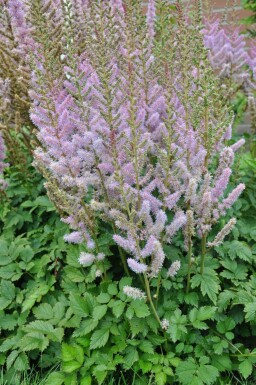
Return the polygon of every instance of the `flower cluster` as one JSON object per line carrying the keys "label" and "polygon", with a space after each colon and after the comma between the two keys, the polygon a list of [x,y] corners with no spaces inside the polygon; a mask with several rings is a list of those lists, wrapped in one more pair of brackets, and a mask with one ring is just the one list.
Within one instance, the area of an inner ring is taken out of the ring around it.
{"label": "flower cluster", "polygon": [[[244,185],[238,185],[227,197],[226,192],[229,182],[235,152],[243,142],[228,146],[233,119],[219,89],[218,79],[212,68],[215,59],[209,58],[204,39],[208,41],[208,46],[215,47],[211,39],[204,36],[197,25],[197,20],[184,17],[182,7],[177,5],[178,29],[171,24],[167,25],[167,30],[155,31],[156,1],[149,0],[147,18],[142,14],[142,1],[115,1],[83,2],[76,0],[69,1],[62,7],[58,0],[48,0],[45,7],[38,8],[28,7],[23,9],[30,24],[29,30],[24,27],[22,16],[17,22],[15,38],[20,41],[20,46],[34,47],[31,62],[31,120],[38,129],[37,137],[41,145],[35,150],[35,163],[45,176],[48,194],[62,214],[63,220],[72,229],[72,233],[65,236],[65,241],[84,244],[86,249],[78,259],[83,266],[104,263],[99,241],[99,224],[108,223],[112,228],[114,240],[119,249],[125,269],[143,276],[145,281],[159,276],[164,267],[169,269],[167,275],[174,278],[180,267],[180,261],[175,261],[171,265],[163,247],[173,242],[177,233],[183,231],[185,248],[191,256],[192,238],[196,236],[205,243],[212,228],[232,205],[244,189]],[[215,243],[219,243],[231,228],[232,224],[225,228]],[[37,24],[44,28],[44,39],[40,34]],[[223,65],[224,60],[220,54],[217,65]],[[10,2],[9,11],[15,15]],[[53,23],[59,26],[54,30]],[[214,29],[211,35],[218,34]]]}

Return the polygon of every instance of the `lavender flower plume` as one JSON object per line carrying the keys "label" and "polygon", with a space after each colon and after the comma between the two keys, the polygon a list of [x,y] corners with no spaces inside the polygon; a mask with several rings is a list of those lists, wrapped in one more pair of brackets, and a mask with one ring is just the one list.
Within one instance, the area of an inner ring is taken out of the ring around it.
{"label": "lavender flower plume", "polygon": [[156,277],[159,273],[163,266],[164,261],[165,259],[165,255],[161,244],[159,241],[155,241],[154,246],[153,258],[151,263],[149,276],[150,275],[152,277]]}
{"label": "lavender flower plume", "polygon": [[179,270],[181,266],[181,265],[180,261],[176,260],[178,261],[174,261],[171,265],[167,272],[167,277],[173,277],[177,275],[177,273]]}
{"label": "lavender flower plume", "polygon": [[146,298],[146,294],[141,290],[140,289],[129,286],[124,286],[123,290],[124,294],[126,294],[129,298],[141,300],[145,300]]}
{"label": "lavender flower plume", "polygon": [[236,223],[236,219],[234,218],[232,218],[223,228],[216,236],[212,242],[208,242],[208,247],[214,247],[218,246],[222,243],[224,239],[232,230]]}
{"label": "lavender flower plume", "polygon": [[94,262],[95,258],[96,257],[92,254],[84,252],[82,252],[79,257],[78,262],[83,266],[89,266]]}
{"label": "lavender flower plume", "polygon": [[217,180],[216,179],[215,185],[211,192],[213,201],[218,201],[218,198],[222,196],[228,185],[229,180],[232,172],[230,168],[225,168],[222,173]]}
{"label": "lavender flower plume", "polygon": [[241,139],[232,145],[231,144],[231,148],[234,152],[236,151],[240,148],[245,144],[245,140],[246,139],[242,138]]}
{"label": "lavender flower plume", "polygon": [[186,223],[186,216],[183,211],[178,211],[175,215],[173,220],[171,224],[166,227],[166,233],[170,238],[174,236],[178,230],[182,228]]}
{"label": "lavender flower plume", "polygon": [[224,214],[226,210],[227,210],[234,204],[241,194],[245,188],[245,185],[242,183],[238,185],[219,205],[219,208]]}
{"label": "lavender flower plume", "polygon": [[141,274],[146,272],[147,270],[147,265],[143,263],[141,263],[131,258],[128,258],[127,261],[127,263],[130,269],[137,274]]}
{"label": "lavender flower plume", "polygon": [[147,18],[148,30],[149,38],[152,40],[154,37],[155,33],[154,26],[156,14],[155,0],[150,0],[148,1]]}
{"label": "lavender flower plume", "polygon": [[81,232],[75,231],[69,234],[64,235],[64,240],[69,243],[80,244],[83,242],[83,238]]}

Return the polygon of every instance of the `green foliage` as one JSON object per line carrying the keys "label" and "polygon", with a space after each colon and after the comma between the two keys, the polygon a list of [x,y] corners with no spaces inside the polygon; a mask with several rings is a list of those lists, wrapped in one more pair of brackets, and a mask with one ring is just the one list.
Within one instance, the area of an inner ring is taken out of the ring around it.
{"label": "green foliage", "polygon": [[[155,385],[174,384],[193,384],[197,385],[226,383],[227,373],[237,372],[236,378],[247,379],[253,375],[256,362],[256,352],[254,348],[256,313],[256,279],[254,275],[255,241],[255,228],[256,200],[253,194],[256,179],[255,174],[256,162],[247,154],[240,156],[238,172],[248,187],[243,197],[237,203],[241,213],[232,237],[206,257],[204,275],[200,274],[199,261],[195,258],[189,294],[185,292],[186,267],[176,277],[168,281],[164,270],[158,301],[154,300],[159,316],[169,322],[168,330],[163,331],[154,316],[149,302],[144,300],[132,300],[123,294],[123,286],[136,284],[134,278],[124,277],[119,281],[110,275],[106,280],[95,279],[94,266],[82,269],[77,262],[81,247],[64,244],[63,236],[68,230],[59,219],[48,199],[44,194],[41,178],[31,169],[31,179],[25,182],[18,173],[10,173],[8,194],[1,206],[0,267],[1,288],[0,303],[0,324],[1,332],[0,359],[6,370],[4,376],[6,381],[19,384],[23,372],[34,364],[41,366],[42,371],[61,361],[60,370],[51,372],[46,380],[45,385],[61,385],[80,384],[85,385],[104,384],[113,375],[119,377],[120,371],[125,370],[129,379],[132,372],[136,373],[136,385],[147,385],[150,377]],[[170,251],[178,253],[180,240],[177,236]],[[109,254],[116,253],[108,236]],[[156,282],[152,281],[152,295],[156,289]],[[17,217],[10,213],[17,212]]]}

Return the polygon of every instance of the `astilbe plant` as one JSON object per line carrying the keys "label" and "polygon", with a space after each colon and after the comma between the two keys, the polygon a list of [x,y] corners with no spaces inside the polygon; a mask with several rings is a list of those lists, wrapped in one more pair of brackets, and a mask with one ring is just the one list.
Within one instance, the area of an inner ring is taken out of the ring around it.
{"label": "astilbe plant", "polygon": [[[212,344],[216,339],[215,326],[228,321],[227,331],[233,330],[223,311],[232,315],[230,308],[241,303],[236,291],[246,283],[236,276],[234,284],[227,281],[232,274],[220,266],[235,266],[236,261],[223,260],[219,247],[235,226],[237,221],[229,211],[245,188],[244,184],[230,185],[235,154],[243,142],[229,145],[234,117],[227,99],[227,88],[219,86],[222,78],[212,59],[212,48],[205,46],[205,28],[201,16],[200,1],[188,18],[180,2],[173,7],[163,1],[149,1],[146,17],[143,13],[143,2],[136,0],[87,1],[34,0],[20,3],[26,28],[16,31],[17,47],[26,46],[26,65],[29,69],[31,107],[30,118],[37,130],[38,145],[34,152],[36,166],[46,179],[45,187],[65,223],[69,225],[71,232],[64,237],[66,242],[76,244],[65,260],[57,253],[59,266],[54,277],[64,292],[62,301],[67,309],[66,317],[55,322],[35,311],[36,321],[29,312],[29,324],[22,329],[21,349],[51,352],[57,345],[47,347],[50,340],[56,345],[64,338],[62,353],[64,373],[52,373],[58,384],[76,382],[76,371],[85,384],[90,384],[92,374],[101,385],[108,371],[131,368],[136,361],[135,371],[152,372],[158,385],[167,383],[167,376],[174,376],[170,366],[179,365],[175,373],[182,384],[189,385],[188,367],[193,374],[194,384],[211,384],[223,368],[217,361]],[[248,351],[229,334],[232,343],[217,348],[219,353],[232,354],[235,366],[237,352]],[[45,297],[43,305],[51,306],[56,302]],[[230,371],[231,363],[224,356],[224,368]],[[10,0],[6,9],[9,14],[15,14]],[[10,82],[5,80],[1,84],[6,94]],[[196,362],[189,355],[194,346],[196,353]],[[163,362],[164,374],[158,369]],[[204,320],[211,320],[211,328]],[[250,280],[246,287],[254,286]],[[173,25],[173,15],[178,23]]]}
{"label": "astilbe plant", "polygon": [[220,86],[226,91],[226,98],[233,102],[239,93],[245,97],[246,101],[243,110],[248,110],[251,117],[251,126],[252,134],[255,135],[255,127],[256,123],[255,114],[255,102],[256,78],[255,43],[253,39],[250,40],[246,34],[241,34],[241,27],[228,26],[222,25],[219,19],[212,19],[206,21],[203,29],[205,46],[209,49],[209,59],[212,67],[220,80]]}
{"label": "astilbe plant", "polygon": [[23,152],[24,146],[30,153],[33,146],[33,131],[34,127],[29,117],[30,100],[28,94],[31,72],[28,64],[30,57],[33,42],[30,38],[30,31],[25,18],[25,3],[18,0],[2,0],[0,3],[0,58],[1,62],[0,69],[0,128],[3,133],[8,151],[11,163],[17,165],[24,164],[27,162]]}
{"label": "astilbe plant", "polygon": [[[140,278],[155,317],[161,322],[152,299],[150,282],[157,277],[157,297],[164,265],[168,270],[168,276],[173,277],[178,272],[179,261],[171,265],[166,259],[165,245],[171,244],[176,233],[182,229],[184,234],[184,247],[188,254],[188,269],[187,292],[189,288],[194,246],[200,238],[202,246],[200,272],[204,274],[204,263],[207,247],[219,245],[235,224],[235,219],[231,220],[213,240],[208,241],[212,228],[233,204],[244,189],[244,185],[240,184],[226,196],[236,145],[228,148],[226,141],[229,137],[233,118],[225,102],[225,93],[219,93],[218,82],[208,60],[208,52],[204,46],[201,20],[196,17],[189,22],[185,17],[181,6],[177,6],[178,30],[172,29],[168,40],[165,35],[166,31],[158,31],[158,37],[155,41],[155,2],[150,0],[146,21],[141,12],[141,2],[121,1],[66,2],[62,9],[57,1],[48,1],[43,7],[39,0],[27,10],[27,19],[34,24],[30,35],[36,53],[33,60],[32,88],[30,94],[33,101],[30,118],[38,128],[38,139],[42,145],[35,150],[35,163],[47,178],[46,187],[50,197],[62,214],[63,221],[69,224],[73,232],[65,236],[67,242],[84,244],[85,249],[80,258],[81,265],[87,266],[93,263],[97,265],[96,277],[107,278],[109,265],[105,260],[98,242],[101,224],[108,223],[112,228],[113,238],[118,247],[125,272],[134,274]],[[137,298],[139,292],[131,288],[125,293]],[[78,13],[85,18],[83,30],[82,20]],[[57,27],[53,32],[54,17]]]}

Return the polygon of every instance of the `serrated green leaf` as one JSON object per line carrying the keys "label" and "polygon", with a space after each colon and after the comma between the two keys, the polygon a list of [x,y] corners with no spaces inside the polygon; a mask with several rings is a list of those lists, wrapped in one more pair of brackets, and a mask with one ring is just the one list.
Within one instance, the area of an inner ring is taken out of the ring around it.
{"label": "serrated green leaf", "polygon": [[3,280],[2,280],[1,284],[1,288],[0,292],[1,296],[10,301],[12,301],[15,297],[15,287],[13,283],[9,281]]}
{"label": "serrated green leaf", "polygon": [[65,375],[63,373],[59,372],[53,372],[48,376],[46,380],[45,385],[62,385],[64,381],[65,377]]}
{"label": "serrated green leaf", "polygon": [[14,365],[14,369],[19,372],[20,371],[25,371],[29,368],[29,364],[27,355],[23,352],[16,358]]}
{"label": "serrated green leaf", "polygon": [[33,312],[36,318],[39,319],[44,320],[48,320],[52,319],[54,315],[53,314],[53,310],[50,304],[46,303],[42,303],[37,307],[33,309]]}
{"label": "serrated green leaf", "polygon": [[81,381],[80,385],[91,385],[92,383],[92,377],[89,375],[85,375],[87,376],[83,376],[83,378],[79,381]]}
{"label": "serrated green leaf", "polygon": [[167,332],[169,333],[171,338],[173,342],[175,342],[180,339],[187,333],[187,328],[186,326],[187,322],[187,318],[184,314],[183,316],[180,309],[176,309],[170,318],[170,326]]}
{"label": "serrated green leaf", "polygon": [[48,293],[49,289],[50,291],[50,286],[45,284],[40,284],[40,286],[30,292],[29,293],[25,300],[24,300],[22,308],[22,313],[24,313],[26,311],[31,309],[37,301],[41,299],[41,297]]}
{"label": "serrated green leaf", "polygon": [[94,320],[98,320],[102,319],[105,315],[107,311],[108,308],[107,305],[99,305],[94,308],[93,313],[92,315]]}
{"label": "serrated green leaf", "polygon": [[231,371],[232,367],[232,363],[229,357],[230,356],[220,355],[213,355],[211,361],[212,365],[217,368],[220,372],[229,371]]}
{"label": "serrated green leaf", "polygon": [[108,372],[106,371],[95,371],[94,374],[95,378],[96,378],[99,385],[103,384],[103,383],[107,376]]}
{"label": "serrated green leaf", "polygon": [[111,283],[108,287],[108,289],[107,289],[109,294],[113,296],[117,295],[118,293],[117,285],[115,283]]}
{"label": "serrated green leaf", "polygon": [[64,268],[66,274],[71,281],[74,282],[78,283],[83,282],[85,281],[85,277],[81,271],[80,269],[70,266]]}
{"label": "serrated green leaf", "polygon": [[86,299],[77,294],[71,293],[70,297],[69,298],[71,307],[75,314],[76,314],[83,317],[87,317],[89,314],[89,308]]}
{"label": "serrated green leaf", "polygon": [[66,373],[71,373],[75,371],[81,367],[81,364],[77,361],[74,360],[74,361],[63,362],[62,365],[62,370]]}
{"label": "serrated green leaf", "polygon": [[136,347],[130,346],[126,348],[125,353],[126,353],[125,356],[124,366],[126,369],[130,369],[133,365],[135,362],[139,360],[139,355],[137,350]]}
{"label": "serrated green leaf", "polygon": [[203,383],[207,385],[210,385],[215,383],[219,375],[219,371],[214,367],[211,365],[200,365],[198,371],[198,376]]}
{"label": "serrated green leaf", "polygon": [[129,322],[132,334],[132,337],[134,337],[140,333],[145,329],[145,324],[141,321],[143,320],[134,317],[134,318],[131,319],[130,322]]}
{"label": "serrated green leaf", "polygon": [[150,315],[150,311],[148,305],[146,303],[139,300],[135,300],[130,303],[132,304],[130,304],[135,313],[135,315],[139,318],[145,318]]}
{"label": "serrated green leaf", "polygon": [[[179,365],[176,370],[176,374],[178,377],[181,384],[186,385],[190,385],[192,380],[196,373],[198,368],[194,361],[182,361]],[[199,382],[199,384],[201,383],[203,382]]]}
{"label": "serrated green leaf", "polygon": [[126,304],[120,300],[116,300],[113,307],[112,306],[112,311],[115,317],[118,318],[123,314]]}
{"label": "serrated green leaf", "polygon": [[254,302],[248,303],[246,304],[244,309],[246,314],[245,317],[246,320],[249,321],[255,321],[256,319],[256,301],[252,301]]}
{"label": "serrated green leaf", "polygon": [[99,321],[97,320],[89,319],[82,321],[82,322],[79,328],[74,331],[73,336],[76,337],[84,336],[88,334],[97,327]]}
{"label": "serrated green leaf", "polygon": [[143,374],[150,372],[152,367],[152,363],[147,361],[139,360],[138,364],[139,364],[140,369],[142,370]]}
{"label": "serrated green leaf", "polygon": [[203,295],[205,296],[206,295],[211,299],[213,303],[216,303],[217,297],[216,293],[217,294],[219,290],[220,286],[219,285],[219,280],[217,275],[215,271],[209,268],[205,268],[204,273],[202,274],[196,274],[192,277],[191,282],[191,287],[194,288],[199,286]]}
{"label": "serrated green leaf", "polygon": [[84,352],[82,347],[76,344],[74,345],[69,345],[65,343],[63,343],[62,346],[62,356],[61,356],[63,361],[66,362],[72,361],[76,360],[81,366],[84,360]]}
{"label": "serrated green leaf", "polygon": [[165,385],[167,382],[167,377],[166,373],[162,372],[158,372],[160,373],[156,373],[155,377],[155,381],[157,385]]}
{"label": "serrated green leaf", "polygon": [[41,352],[42,352],[48,347],[49,343],[49,338],[38,332],[27,333],[18,343],[19,348],[23,351],[29,351],[37,349]]}
{"label": "serrated green leaf", "polygon": [[15,326],[17,325],[18,320],[11,314],[6,314],[2,311],[0,311],[0,329],[7,330],[14,330]]}
{"label": "serrated green leaf", "polygon": [[103,328],[99,330],[97,330],[92,334],[90,344],[90,349],[96,349],[105,346],[109,338],[109,329],[105,329]]}
{"label": "serrated green leaf", "polygon": [[144,352],[150,354],[154,354],[154,351],[152,343],[149,341],[145,340],[141,342],[138,346],[139,349]]}
{"label": "serrated green leaf", "polygon": [[251,249],[246,242],[238,241],[239,240],[234,240],[230,242],[229,243],[229,252],[228,250],[229,255],[232,259],[236,259],[234,258],[238,257],[243,260],[249,262],[252,260],[252,253]]}
{"label": "serrated green leaf", "polygon": [[246,359],[240,363],[239,366],[239,371],[244,378],[246,379],[251,375],[253,368],[252,362],[248,359]]}
{"label": "serrated green leaf", "polygon": [[111,296],[107,293],[102,293],[96,297],[97,302],[101,304],[104,304],[109,303],[109,302],[111,298]]}
{"label": "serrated green leaf", "polygon": [[231,318],[227,318],[223,321],[218,322],[217,327],[218,332],[224,334],[229,331],[233,329],[236,325],[235,321]]}
{"label": "serrated green leaf", "polygon": [[17,350],[15,350],[11,352],[7,357],[6,362],[6,366],[8,372],[11,368],[15,360],[19,354],[19,351]]}

